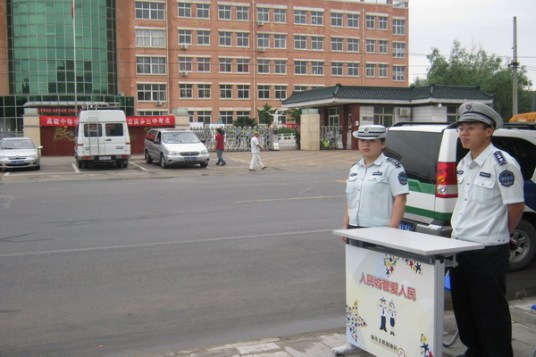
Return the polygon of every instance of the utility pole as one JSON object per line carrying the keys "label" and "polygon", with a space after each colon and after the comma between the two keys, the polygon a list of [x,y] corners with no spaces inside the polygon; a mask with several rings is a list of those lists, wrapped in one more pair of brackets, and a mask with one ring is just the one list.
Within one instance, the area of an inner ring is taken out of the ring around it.
{"label": "utility pole", "polygon": [[517,69],[519,65],[517,58],[517,17],[513,17],[513,58],[510,64],[513,70],[512,73],[513,92],[512,95],[512,115],[518,114],[518,82]]}

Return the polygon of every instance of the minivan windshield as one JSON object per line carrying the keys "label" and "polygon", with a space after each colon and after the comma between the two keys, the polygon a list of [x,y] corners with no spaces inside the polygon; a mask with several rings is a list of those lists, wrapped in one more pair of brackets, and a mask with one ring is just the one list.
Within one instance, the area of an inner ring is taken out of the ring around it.
{"label": "minivan windshield", "polygon": [[199,143],[200,141],[196,135],[192,132],[164,132],[162,141],[163,143],[172,144],[190,144]]}

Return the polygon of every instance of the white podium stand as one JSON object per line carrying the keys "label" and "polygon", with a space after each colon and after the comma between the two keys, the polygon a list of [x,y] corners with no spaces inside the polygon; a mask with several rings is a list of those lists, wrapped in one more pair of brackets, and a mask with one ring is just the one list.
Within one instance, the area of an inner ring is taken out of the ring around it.
{"label": "white podium stand", "polygon": [[336,230],[332,234],[349,238],[351,243],[346,246],[346,338],[348,342],[376,356],[385,357],[391,356],[402,357],[437,357],[442,355],[443,330],[445,257],[450,257],[462,251],[484,249],[483,245],[475,243],[385,227]]}

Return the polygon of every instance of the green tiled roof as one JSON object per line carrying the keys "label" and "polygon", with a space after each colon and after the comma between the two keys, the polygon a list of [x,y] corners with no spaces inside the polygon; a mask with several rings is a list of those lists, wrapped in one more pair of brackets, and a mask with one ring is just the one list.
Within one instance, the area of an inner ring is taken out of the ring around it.
{"label": "green tiled roof", "polygon": [[436,102],[447,101],[455,101],[478,100],[489,101],[493,100],[494,96],[483,92],[479,87],[459,86],[435,85],[423,87],[380,87],[358,86],[351,86],[335,85],[337,86],[319,88],[300,92],[294,92],[290,97],[283,101],[283,106],[290,107],[323,106],[336,103],[364,103],[383,102],[387,101],[395,103],[413,104],[417,101],[435,99]]}

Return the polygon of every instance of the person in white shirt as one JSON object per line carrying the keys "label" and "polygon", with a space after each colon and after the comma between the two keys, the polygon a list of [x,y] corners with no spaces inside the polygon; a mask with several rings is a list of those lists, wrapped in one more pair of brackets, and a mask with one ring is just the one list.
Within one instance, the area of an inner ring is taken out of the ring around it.
{"label": "person in white shirt", "polygon": [[251,139],[251,147],[252,159],[250,163],[249,170],[250,171],[255,171],[255,167],[257,166],[261,168],[262,170],[266,169],[266,167],[263,163],[260,156],[260,152],[263,151],[263,147],[260,145],[259,138],[259,133],[255,132]]}

